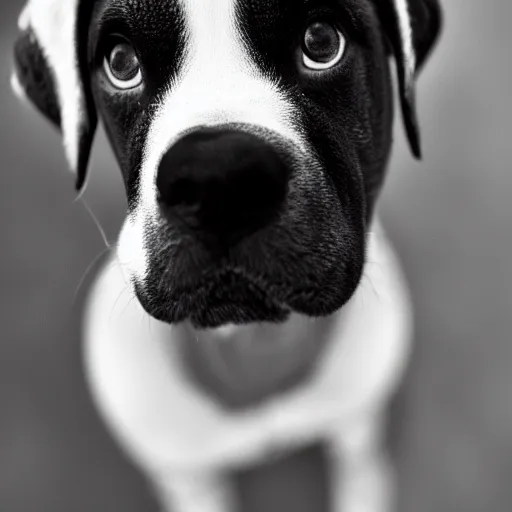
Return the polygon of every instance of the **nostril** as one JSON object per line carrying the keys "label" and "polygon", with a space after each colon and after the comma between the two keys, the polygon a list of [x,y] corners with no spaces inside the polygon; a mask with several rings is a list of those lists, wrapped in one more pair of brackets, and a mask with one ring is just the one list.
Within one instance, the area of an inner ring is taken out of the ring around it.
{"label": "nostril", "polygon": [[203,199],[203,192],[201,184],[190,179],[183,178],[178,180],[170,185],[166,200],[165,201],[169,207],[174,207],[179,205],[192,206],[201,203]]}

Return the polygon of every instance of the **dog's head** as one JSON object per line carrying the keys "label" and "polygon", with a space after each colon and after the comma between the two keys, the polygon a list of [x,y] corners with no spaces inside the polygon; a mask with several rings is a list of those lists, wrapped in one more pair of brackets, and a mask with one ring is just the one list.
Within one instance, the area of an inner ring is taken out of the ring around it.
{"label": "dog's head", "polygon": [[421,155],[414,96],[416,76],[439,34],[440,14],[437,0],[131,0],[30,0],[20,19],[21,36],[16,46],[15,86],[61,129],[69,162],[75,172],[79,189],[84,183],[88,158],[99,112],[121,168],[128,199],[128,214],[118,244],[119,260],[142,305],[154,317],[171,323],[188,319],[199,328],[256,321],[282,321],[293,311],[315,317],[332,313],[345,304],[358,285],[364,264],[366,229],[383,179],[391,145],[392,95],[388,56],[395,54],[403,116],[414,155]]}

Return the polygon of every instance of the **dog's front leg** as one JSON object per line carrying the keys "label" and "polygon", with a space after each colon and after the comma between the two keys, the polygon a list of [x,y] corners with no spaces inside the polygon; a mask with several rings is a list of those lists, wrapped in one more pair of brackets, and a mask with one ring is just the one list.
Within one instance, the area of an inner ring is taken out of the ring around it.
{"label": "dog's front leg", "polygon": [[393,512],[395,505],[395,487],[394,470],[385,448],[384,437],[384,415],[375,413],[363,416],[349,425],[345,425],[332,440],[333,470],[332,478],[335,503],[334,512]]}
{"label": "dog's front leg", "polygon": [[152,483],[156,492],[156,496],[162,508],[162,512],[234,512],[233,495],[229,483],[229,479],[220,474],[191,472],[181,475],[174,475],[170,477],[155,477]]}

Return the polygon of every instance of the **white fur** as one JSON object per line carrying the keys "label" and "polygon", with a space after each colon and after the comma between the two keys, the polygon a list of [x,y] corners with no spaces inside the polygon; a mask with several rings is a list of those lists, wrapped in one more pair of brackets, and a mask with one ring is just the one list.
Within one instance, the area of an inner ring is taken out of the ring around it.
{"label": "white fur", "polygon": [[[289,322],[266,333],[280,339],[292,331],[319,336],[323,322],[332,322],[326,351],[311,378],[293,390],[268,400],[259,407],[244,412],[229,413],[201,393],[189,380],[181,358],[181,344],[187,342],[187,326],[171,327],[150,318],[135,300],[115,260],[102,273],[91,296],[85,326],[85,361],[88,378],[94,398],[107,423],[126,451],[153,481],[162,500],[183,502],[182,512],[206,510],[204,503],[191,506],[186,481],[194,482],[197,487],[211,488],[221,469],[247,464],[317,439],[330,439],[342,467],[346,456],[355,461],[353,475],[343,479],[357,502],[362,487],[368,486],[366,493],[388,493],[386,464],[378,438],[388,398],[400,379],[408,357],[411,331],[409,301],[400,270],[390,245],[378,225],[369,240],[368,261],[363,279],[351,302],[330,319],[311,321],[312,330],[297,330],[305,318],[295,315]],[[227,512],[224,501],[229,494],[221,491],[218,505],[210,503],[208,510]],[[342,512],[363,511],[354,503]],[[367,470],[362,471],[355,462],[367,460]],[[237,328],[220,335],[237,337]],[[370,512],[385,510],[384,503]],[[219,333],[211,333],[213,343]],[[256,333],[261,326],[253,326]]]}
{"label": "white fur", "polygon": [[409,10],[408,0],[393,0],[399,23],[401,42],[405,58],[405,63],[406,83],[411,83],[414,79],[416,68],[416,57],[414,47],[412,27],[411,18]]}
{"label": "white fur", "polygon": [[30,0],[26,5],[19,19],[18,23],[21,30],[32,29],[54,75],[56,79],[57,96],[61,109],[62,128],[65,148],[69,164],[73,170],[77,170],[78,164],[79,137],[81,121],[85,112],[85,100],[82,89],[78,66],[77,48],[75,42],[75,33],[76,19],[79,0]]}

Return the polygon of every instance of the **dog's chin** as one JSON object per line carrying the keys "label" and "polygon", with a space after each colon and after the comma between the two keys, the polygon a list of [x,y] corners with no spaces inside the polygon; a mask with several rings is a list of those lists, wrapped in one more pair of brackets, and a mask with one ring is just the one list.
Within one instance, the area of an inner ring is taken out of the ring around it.
{"label": "dog's chin", "polygon": [[352,295],[356,287],[356,280],[352,283],[344,282],[345,286],[326,286],[318,285],[318,289],[298,290],[284,290],[279,287],[253,279],[243,273],[228,270],[209,278],[194,286],[170,291],[160,285],[156,286],[149,282],[144,286],[135,283],[135,292],[140,303],[147,313],[155,319],[170,324],[176,324],[187,321],[199,329],[213,329],[228,325],[242,325],[254,323],[283,323],[294,313],[312,317],[321,317],[330,315],[342,308]]}
{"label": "dog's chin", "polygon": [[277,300],[266,290],[252,285],[242,279],[223,284],[222,280],[215,280],[204,283],[193,290],[185,290],[168,294],[152,290],[151,285],[146,289],[136,285],[135,290],[138,300],[147,313],[155,319],[170,324],[176,324],[187,321],[191,323],[196,329],[212,329],[230,325],[241,325],[264,322],[275,323],[281,323],[287,320],[291,312],[290,308]]}

